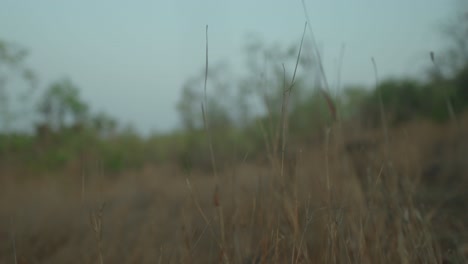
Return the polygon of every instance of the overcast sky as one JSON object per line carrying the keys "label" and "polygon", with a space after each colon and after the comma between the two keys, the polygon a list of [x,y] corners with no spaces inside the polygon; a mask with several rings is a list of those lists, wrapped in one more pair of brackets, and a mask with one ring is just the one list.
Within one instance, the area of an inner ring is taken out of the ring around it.
{"label": "overcast sky", "polygon": [[[287,45],[297,42],[300,38],[305,20],[301,0],[238,0],[234,1],[216,0],[126,1],[120,0],[82,1],[50,0],[32,1],[2,0],[0,4],[0,39],[20,44],[31,52],[27,63],[37,72],[42,87],[57,79],[68,76],[79,87],[85,100],[91,104],[93,110],[104,110],[124,123],[131,122],[142,132],[165,131],[178,125],[178,118],[175,106],[183,82],[189,77],[195,75],[204,67],[205,46],[205,25],[209,24],[210,50],[210,59],[213,64],[217,61],[227,60],[238,66],[242,61],[242,49],[247,33],[255,33],[266,42]],[[442,49],[443,43],[439,29],[453,14],[454,0],[305,0],[315,37],[322,48],[328,75],[333,75],[331,64],[339,56],[341,45],[346,45],[342,74],[343,83],[371,84],[374,79],[370,57],[375,56],[382,77],[418,74],[428,62],[428,51]]]}

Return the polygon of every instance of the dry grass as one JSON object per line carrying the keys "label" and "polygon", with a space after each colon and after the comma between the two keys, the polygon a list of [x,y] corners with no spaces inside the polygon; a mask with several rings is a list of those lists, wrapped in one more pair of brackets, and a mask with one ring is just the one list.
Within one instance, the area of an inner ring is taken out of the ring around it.
{"label": "dry grass", "polygon": [[[82,189],[82,176],[78,172],[62,176],[61,182],[52,177],[33,180],[15,180],[15,172],[2,176],[0,195],[0,263],[38,263],[102,263],[120,263],[443,263],[466,263],[468,237],[466,208],[468,180],[467,149],[468,118],[461,118],[462,124],[459,128],[445,127],[422,122],[409,124],[389,131],[389,145],[385,145],[381,132],[363,131],[344,137],[342,131],[351,131],[344,126],[330,129],[328,141],[309,149],[295,150],[295,159],[286,161],[293,169],[286,169],[281,179],[277,164],[268,165],[241,163],[219,173],[219,187],[212,176],[199,173],[186,174],[174,167],[149,167],[141,172],[129,172],[119,178],[110,180],[97,173],[86,175],[86,188]],[[223,207],[223,214],[219,214],[219,206]]]}

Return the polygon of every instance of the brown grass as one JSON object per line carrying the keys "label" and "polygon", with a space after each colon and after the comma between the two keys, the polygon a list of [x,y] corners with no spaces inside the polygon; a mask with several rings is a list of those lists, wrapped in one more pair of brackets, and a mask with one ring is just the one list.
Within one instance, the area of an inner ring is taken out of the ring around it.
{"label": "brown grass", "polygon": [[[464,117],[459,128],[417,122],[389,130],[389,143],[386,147],[381,132],[362,131],[344,136],[342,131],[350,131],[345,124],[330,129],[328,141],[308,149],[292,150],[295,154],[293,169],[284,171],[287,178],[277,182],[279,171],[277,166],[248,163],[241,163],[219,173],[219,186],[215,189],[214,178],[197,172],[187,174],[173,166],[148,167],[141,172],[128,172],[119,178],[111,180],[97,173],[85,175],[86,188],[82,189],[82,175],[77,172],[62,176],[60,181],[53,177],[24,180],[15,177],[15,170],[1,177],[0,194],[0,263],[7,263],[38,263],[100,263],[100,254],[104,263],[443,263],[466,263],[468,236],[466,221],[468,179],[467,148],[468,118]],[[219,215],[219,206],[223,207],[223,214]]]}

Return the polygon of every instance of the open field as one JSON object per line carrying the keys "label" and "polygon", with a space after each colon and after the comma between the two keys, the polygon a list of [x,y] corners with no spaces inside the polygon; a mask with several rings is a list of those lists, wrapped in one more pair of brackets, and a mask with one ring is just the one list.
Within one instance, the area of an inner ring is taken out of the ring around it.
{"label": "open field", "polygon": [[293,157],[266,162],[239,162],[219,171],[217,177],[210,173],[198,171],[185,171],[170,163],[158,166],[148,165],[142,170],[125,172],[112,178],[101,174],[97,164],[95,169],[68,171],[60,175],[17,175],[14,169],[2,171],[0,189],[0,263],[322,263],[466,263],[468,251],[468,118],[464,116],[459,125],[438,125],[421,121],[416,121],[388,131],[389,138],[385,138],[381,130],[368,130],[352,129],[345,125],[332,127],[323,141],[308,147],[298,146],[290,151]]}
{"label": "open field", "polygon": [[[365,263],[422,263],[453,264],[468,263],[468,6],[461,0],[440,27],[440,38],[428,33],[436,27],[425,18],[434,19],[449,9],[430,3],[353,3],[332,3],[329,10],[323,1],[302,1],[298,9],[286,1],[250,2],[232,4],[207,2],[127,4],[104,5],[55,5],[42,3],[34,8],[4,4],[7,15],[0,15],[0,26],[7,25],[0,38],[0,263],[24,264],[51,263],[215,263],[234,264]],[[265,32],[241,35],[250,28]],[[305,19],[302,32],[295,19]],[[237,38],[246,40],[237,51]],[[317,42],[313,27],[323,39]],[[29,48],[36,55],[28,57]]]}

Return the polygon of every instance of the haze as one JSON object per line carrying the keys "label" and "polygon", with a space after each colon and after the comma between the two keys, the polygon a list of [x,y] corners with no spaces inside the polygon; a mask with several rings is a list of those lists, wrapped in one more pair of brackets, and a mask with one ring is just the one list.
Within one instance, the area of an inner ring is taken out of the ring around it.
{"label": "haze", "polygon": [[[6,0],[0,6],[0,38],[24,46],[30,53],[27,62],[39,76],[41,89],[63,77],[69,77],[81,90],[82,95],[95,111],[103,110],[123,123],[132,123],[140,131],[146,134],[153,131],[167,131],[178,127],[178,117],[175,107],[182,85],[187,78],[196,74],[204,67],[205,53],[205,25],[209,25],[210,64],[214,65],[218,61],[228,61],[238,68],[242,67],[244,53],[242,48],[248,33],[259,35],[266,43],[277,43],[284,46],[299,42],[305,20],[301,1],[271,0],[249,1],[245,0],[229,1],[202,0],[198,1],[51,1],[24,1]],[[342,71],[342,80],[344,84],[356,83],[368,85],[374,81],[370,57],[375,56],[381,77],[419,75],[429,63],[428,52],[443,49],[444,42],[440,33],[441,26],[450,19],[455,6],[451,1],[431,0],[391,1],[369,0],[344,0],[326,1],[306,0],[306,4],[315,36],[322,49],[327,74],[334,76],[336,68],[334,63],[344,43],[346,49]]]}

